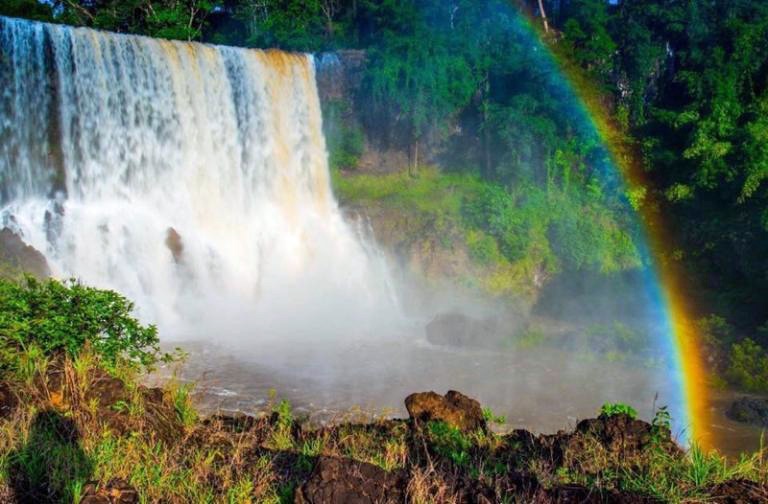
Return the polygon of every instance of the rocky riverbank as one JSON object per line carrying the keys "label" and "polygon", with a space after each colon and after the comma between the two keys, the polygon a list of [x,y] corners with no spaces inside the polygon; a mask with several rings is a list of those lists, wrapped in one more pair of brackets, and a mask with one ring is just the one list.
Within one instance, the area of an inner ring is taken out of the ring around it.
{"label": "rocky riverbank", "polygon": [[523,429],[495,435],[488,424],[498,419],[476,401],[453,390],[444,395],[431,392],[413,394],[404,399],[409,417],[362,423],[343,421],[319,428],[294,415],[289,403],[275,401],[269,414],[197,416],[189,400],[189,389],[171,381],[164,388],[146,388],[133,377],[109,374],[90,360],[55,360],[28,375],[28,380],[3,382],[0,387],[0,502],[79,502],[93,504],[148,502],[263,502],[332,503],[459,502],[466,503],[517,502],[557,503],[578,502],[767,502],[766,468],[759,459],[729,468],[718,456],[684,451],[672,439],[663,421],[643,422],[626,413],[608,414],[578,422],[573,430],[537,436]]}

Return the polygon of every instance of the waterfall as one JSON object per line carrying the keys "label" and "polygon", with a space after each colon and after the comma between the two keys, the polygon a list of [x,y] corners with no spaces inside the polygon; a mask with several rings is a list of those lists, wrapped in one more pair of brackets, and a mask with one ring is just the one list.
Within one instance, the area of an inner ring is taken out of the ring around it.
{"label": "waterfall", "polygon": [[0,217],[3,224],[45,255],[56,277],[76,277],[93,286],[115,289],[135,301],[141,319],[158,324],[162,335],[216,337],[330,337],[343,333],[359,335],[377,319],[381,321],[398,313],[385,263],[354,227],[345,222],[332,196],[313,56],[162,40],[4,18],[0,17]]}

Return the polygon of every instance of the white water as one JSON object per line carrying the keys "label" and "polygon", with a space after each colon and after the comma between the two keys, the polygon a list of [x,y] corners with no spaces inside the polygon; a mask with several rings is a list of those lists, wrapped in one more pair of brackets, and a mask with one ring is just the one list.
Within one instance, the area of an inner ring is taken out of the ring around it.
{"label": "white water", "polygon": [[115,289],[136,302],[141,319],[158,324],[162,336],[228,339],[355,337],[376,321],[392,320],[398,312],[385,266],[377,255],[343,219],[331,191],[312,56],[165,41],[0,18],[0,202],[3,224],[15,230],[26,242],[44,253],[56,277],[77,277],[91,285]]}

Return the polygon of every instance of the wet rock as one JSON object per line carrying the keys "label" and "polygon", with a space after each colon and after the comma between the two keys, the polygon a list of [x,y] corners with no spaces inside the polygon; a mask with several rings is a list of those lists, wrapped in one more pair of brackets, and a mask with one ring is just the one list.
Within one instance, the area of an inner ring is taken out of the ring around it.
{"label": "wet rock", "polygon": [[177,264],[181,262],[184,248],[181,236],[173,227],[169,227],[166,233],[165,246],[170,250],[174,260]]}
{"label": "wet rock", "polygon": [[500,346],[504,339],[504,325],[500,319],[492,317],[482,319],[473,317],[457,312],[450,312],[437,315],[426,327],[427,338],[431,343],[462,348],[495,348]]}
{"label": "wet rock", "polygon": [[405,476],[402,471],[388,472],[374,465],[348,459],[328,457],[321,457],[308,481],[296,491],[295,504],[349,504],[400,503],[404,502]]}
{"label": "wet rock", "polygon": [[479,402],[456,391],[449,391],[443,396],[431,391],[429,392],[415,393],[408,396],[405,400],[405,405],[411,419],[415,422],[442,421],[465,432],[488,429]]}
{"label": "wet rock", "polygon": [[742,397],[732,403],[731,407],[726,411],[726,415],[732,420],[762,427],[768,427],[768,399],[764,399],[747,397]]}
{"label": "wet rock", "polygon": [[0,232],[0,262],[8,264],[12,267],[40,278],[45,278],[52,275],[48,264],[42,253],[27,244],[15,233],[7,228],[3,228]]}
{"label": "wet rock", "polygon": [[100,487],[98,482],[90,482],[86,484],[83,490],[83,497],[79,504],[135,504],[139,502],[139,495],[135,488],[121,480],[111,480],[107,485]]}
{"label": "wet rock", "polygon": [[18,404],[18,399],[8,384],[0,382],[0,419],[6,418],[12,415]]}
{"label": "wet rock", "polygon": [[768,485],[761,485],[752,481],[740,479],[723,482],[711,488],[710,493],[712,498],[711,501],[720,504],[755,504],[768,502]]}

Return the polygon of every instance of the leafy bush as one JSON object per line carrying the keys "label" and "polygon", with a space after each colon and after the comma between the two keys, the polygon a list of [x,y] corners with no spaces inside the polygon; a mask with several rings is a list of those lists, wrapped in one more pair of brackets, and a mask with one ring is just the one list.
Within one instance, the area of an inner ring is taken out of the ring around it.
{"label": "leafy bush", "polygon": [[18,354],[37,347],[45,356],[67,355],[74,358],[87,346],[99,356],[105,364],[114,366],[120,361],[147,367],[153,364],[160,358],[156,328],[152,325],[144,326],[131,316],[133,304],[122,296],[112,291],[87,287],[73,280],[62,282],[55,280],[39,281],[29,276],[19,282],[0,279],[0,368],[12,368]]}
{"label": "leafy bush", "polygon": [[765,349],[760,346],[751,339],[748,338],[740,342],[733,344],[731,348],[729,366],[726,372],[727,379],[736,385],[748,391],[755,392],[764,392],[768,391],[768,354]]}
{"label": "leafy bush", "polygon": [[637,413],[635,409],[628,405],[623,403],[606,403],[601,407],[600,414],[602,416],[606,416],[608,417],[620,414],[625,414],[634,419],[637,417]]}
{"label": "leafy bush", "polygon": [[471,230],[466,233],[466,241],[471,258],[480,264],[487,265],[498,263],[502,258],[496,240],[492,237],[479,230]]}

